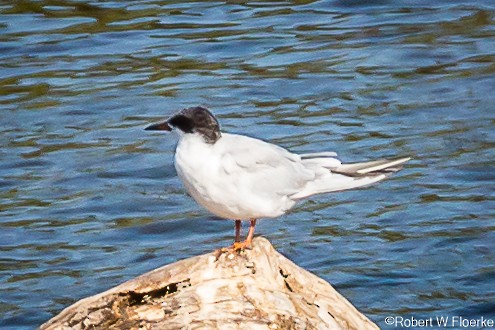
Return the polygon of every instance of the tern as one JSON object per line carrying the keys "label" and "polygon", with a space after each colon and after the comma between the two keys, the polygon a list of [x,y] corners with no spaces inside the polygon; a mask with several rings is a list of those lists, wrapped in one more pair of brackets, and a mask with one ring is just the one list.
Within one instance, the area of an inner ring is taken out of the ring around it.
{"label": "tern", "polygon": [[[232,248],[236,251],[251,247],[257,219],[278,217],[286,213],[299,201],[313,195],[340,191],[367,186],[387,178],[391,174],[401,169],[401,165],[411,158],[407,157],[344,164],[337,158],[335,152],[324,152],[301,154],[292,153],[280,146],[247,136],[222,132],[218,120],[206,107],[198,106],[183,109],[164,122],[150,125],[144,130],[161,131],[171,131],[175,129],[179,134],[179,140],[176,148],[174,161],[176,170],[186,189],[196,202],[218,217],[235,220],[235,239]],[[240,242],[241,220],[250,220],[250,226],[246,239]]]}

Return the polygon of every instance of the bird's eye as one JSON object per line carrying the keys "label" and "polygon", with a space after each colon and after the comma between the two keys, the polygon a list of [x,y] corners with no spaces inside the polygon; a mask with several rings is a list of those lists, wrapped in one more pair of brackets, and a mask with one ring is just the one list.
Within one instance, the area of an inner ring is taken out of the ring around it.
{"label": "bird's eye", "polygon": [[189,118],[182,115],[178,115],[173,117],[169,120],[169,124],[181,130],[186,133],[193,133],[194,125],[193,121]]}

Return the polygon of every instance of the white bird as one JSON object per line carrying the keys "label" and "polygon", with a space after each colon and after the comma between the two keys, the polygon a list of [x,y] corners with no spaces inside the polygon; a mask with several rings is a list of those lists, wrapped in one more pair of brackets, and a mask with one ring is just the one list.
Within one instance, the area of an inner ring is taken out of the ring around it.
{"label": "white bird", "polygon": [[[410,159],[409,157],[344,164],[336,158],[335,152],[324,152],[298,155],[276,145],[257,139],[241,135],[220,132],[220,126],[214,115],[204,107],[190,107],[182,110],[164,122],[148,126],[145,130],[159,130],[170,131],[175,127],[179,133],[179,140],[175,154],[175,167],[189,194],[201,205],[212,213],[222,218],[235,219],[235,241],[232,249],[238,250],[250,247],[257,219],[262,218],[273,218],[284,214],[300,200],[316,194],[340,191],[366,186],[384,179],[401,168],[400,165]],[[240,242],[241,220],[251,220],[248,235],[244,242]]]}

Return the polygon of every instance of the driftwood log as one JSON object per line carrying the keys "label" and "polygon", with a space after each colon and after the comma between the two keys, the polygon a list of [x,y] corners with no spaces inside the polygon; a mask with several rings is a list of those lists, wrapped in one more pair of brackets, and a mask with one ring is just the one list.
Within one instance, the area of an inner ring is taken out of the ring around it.
{"label": "driftwood log", "polygon": [[102,293],[83,299],[67,308],[39,328],[43,330],[54,329],[254,329],[378,329],[378,327],[356,309],[328,283],[309,272],[299,267],[276,251],[266,239],[261,237],[254,240],[252,249],[237,253],[211,253],[187,259],[156,269]]}

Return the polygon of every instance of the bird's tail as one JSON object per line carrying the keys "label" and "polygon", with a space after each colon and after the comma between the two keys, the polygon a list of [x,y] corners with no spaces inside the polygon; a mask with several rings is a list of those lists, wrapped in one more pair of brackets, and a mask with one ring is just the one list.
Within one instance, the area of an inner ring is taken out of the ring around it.
{"label": "bird's tail", "polygon": [[330,157],[321,157],[310,155],[301,155],[304,164],[317,171],[317,175],[314,181],[308,182],[304,189],[290,197],[297,199],[301,199],[316,194],[333,192],[363,187],[385,179],[393,173],[398,171],[402,168],[402,164],[411,159],[410,157],[391,159],[384,159],[373,161],[357,163],[342,164],[336,158]]}

